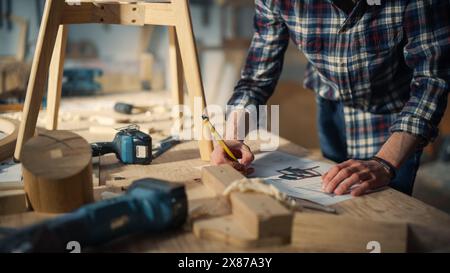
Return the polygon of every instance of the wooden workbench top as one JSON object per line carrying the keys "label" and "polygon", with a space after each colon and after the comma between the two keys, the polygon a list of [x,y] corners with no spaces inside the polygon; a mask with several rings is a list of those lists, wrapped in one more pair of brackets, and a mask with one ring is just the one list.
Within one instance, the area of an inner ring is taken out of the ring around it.
{"label": "wooden workbench top", "polygon": [[[345,201],[334,205],[340,215],[376,221],[408,223],[410,228],[408,247],[410,251],[438,251],[450,245],[450,219],[449,215],[422,202],[392,189],[387,189],[379,192]],[[185,183],[188,195],[190,210],[200,205],[214,202],[214,194],[207,189],[200,181],[201,167],[209,163],[200,160],[196,142],[190,141],[179,144],[158,158],[149,166],[130,165],[126,166],[117,161],[114,155],[104,156],[93,166],[98,168],[96,174],[100,187],[96,187],[96,195],[98,200],[100,191],[108,191],[119,192],[133,181],[140,178],[148,177],[170,181]],[[190,230],[190,226],[186,225],[183,230],[157,235],[143,235],[119,241],[104,248],[105,251],[136,252],[219,252],[238,251],[238,249],[220,243],[197,239]],[[0,227],[19,227],[33,223],[52,216],[31,212],[21,214],[0,217]],[[72,129],[90,141],[104,141],[111,140],[113,136],[105,135],[96,135],[89,133],[88,122],[82,123],[77,116],[77,122],[66,121],[60,126],[65,129]],[[161,93],[140,93],[132,96],[117,95],[101,98],[106,106],[113,101],[155,101],[157,97],[161,103]],[[88,109],[87,102],[99,103],[99,99],[86,98],[81,101],[77,100],[71,103],[63,101],[62,110],[65,114],[70,112],[74,115],[92,115],[94,111],[78,110],[73,104],[81,105]],[[317,160],[317,156],[311,155],[304,149],[282,138],[279,150],[300,156],[308,156]],[[245,251],[291,252],[304,251],[301,247],[289,245],[280,247],[249,249]],[[156,129],[167,131],[171,124],[166,119],[159,121],[153,119],[148,123]],[[252,149],[257,152],[258,143],[250,142]],[[299,225],[298,221],[294,221],[293,234]],[[108,115],[104,109],[100,109],[102,115]]]}

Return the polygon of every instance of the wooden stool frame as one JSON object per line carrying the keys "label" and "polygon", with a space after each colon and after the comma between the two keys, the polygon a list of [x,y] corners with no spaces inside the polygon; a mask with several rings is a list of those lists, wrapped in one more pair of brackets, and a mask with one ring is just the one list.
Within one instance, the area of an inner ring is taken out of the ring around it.
{"label": "wooden stool frame", "polygon": [[[175,104],[184,104],[183,74],[191,102],[196,97],[202,98],[202,111],[206,108],[206,103],[197,54],[188,0],[157,1],[152,2],[91,1],[86,0],[66,2],[62,0],[46,0],[30,76],[23,113],[23,118],[20,125],[14,159],[20,161],[23,144],[34,135],[38,114],[48,78],[48,118],[47,129],[56,131],[61,94],[64,61],[67,36],[67,25],[92,23],[129,25],[133,26],[158,25],[169,27],[170,47],[169,52],[172,82],[172,96]],[[212,141],[203,137],[198,143],[202,160],[208,160],[212,151]]]}

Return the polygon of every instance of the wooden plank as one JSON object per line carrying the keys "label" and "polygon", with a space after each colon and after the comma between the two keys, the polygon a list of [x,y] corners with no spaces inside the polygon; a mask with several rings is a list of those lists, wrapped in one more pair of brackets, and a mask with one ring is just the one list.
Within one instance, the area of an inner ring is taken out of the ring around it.
{"label": "wooden plank", "polygon": [[398,252],[402,253],[407,251],[408,227],[406,223],[398,222],[388,222],[364,220],[340,215],[332,215],[313,213],[296,213],[294,220],[294,226],[292,240],[292,244],[304,251],[311,252],[356,252],[367,253],[373,251],[377,251],[379,246],[379,251],[383,253]]}
{"label": "wooden plank", "polygon": [[0,191],[0,215],[15,214],[24,212],[28,211],[28,209],[26,203],[26,195],[24,190],[11,190],[7,191]]}

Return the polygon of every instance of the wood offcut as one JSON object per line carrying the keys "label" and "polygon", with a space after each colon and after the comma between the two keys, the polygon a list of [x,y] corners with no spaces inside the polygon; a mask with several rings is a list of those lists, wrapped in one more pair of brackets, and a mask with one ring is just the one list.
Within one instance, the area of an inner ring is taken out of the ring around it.
{"label": "wood offcut", "polygon": [[24,185],[32,207],[36,212],[59,213],[69,212],[93,201],[92,160],[92,153],[91,148],[87,141],[76,134],[66,131],[47,131],[29,140],[24,146],[22,158],[22,164]]}
{"label": "wood offcut", "polygon": [[[290,242],[293,216],[292,212],[286,208],[273,198],[264,194],[258,193],[251,193],[231,192],[230,197],[232,211],[231,215],[207,219],[197,220],[193,226],[194,234],[199,238],[216,240],[224,242],[231,245],[244,248],[284,244]],[[229,165],[204,167],[202,171],[202,181],[208,187],[217,195],[221,195],[226,188],[235,181],[245,179],[244,176]]]}

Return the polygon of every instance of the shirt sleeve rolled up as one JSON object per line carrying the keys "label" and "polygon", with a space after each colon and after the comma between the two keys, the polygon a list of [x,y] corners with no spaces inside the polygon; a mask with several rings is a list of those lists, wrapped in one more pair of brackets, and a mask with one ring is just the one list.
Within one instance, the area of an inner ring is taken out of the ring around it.
{"label": "shirt sleeve rolled up", "polygon": [[256,13],[254,19],[254,27],[255,31],[248,54],[245,65],[241,73],[241,77],[228,104],[234,106],[238,106],[245,107],[251,105],[257,106],[266,103],[272,94],[278,81],[283,66],[284,54],[289,42],[289,32],[282,19],[277,12],[277,8],[274,3],[274,0],[263,0],[261,1],[255,1],[256,5]]}
{"label": "shirt sleeve rolled up", "polygon": [[424,145],[435,139],[438,134],[438,127],[447,106],[447,99],[449,91],[450,67],[450,1],[432,0],[423,1],[411,0],[405,12],[404,29],[407,42],[404,48],[404,56],[406,64],[413,70],[413,76],[410,88],[410,97],[391,128],[391,132],[405,132],[422,138]]}

